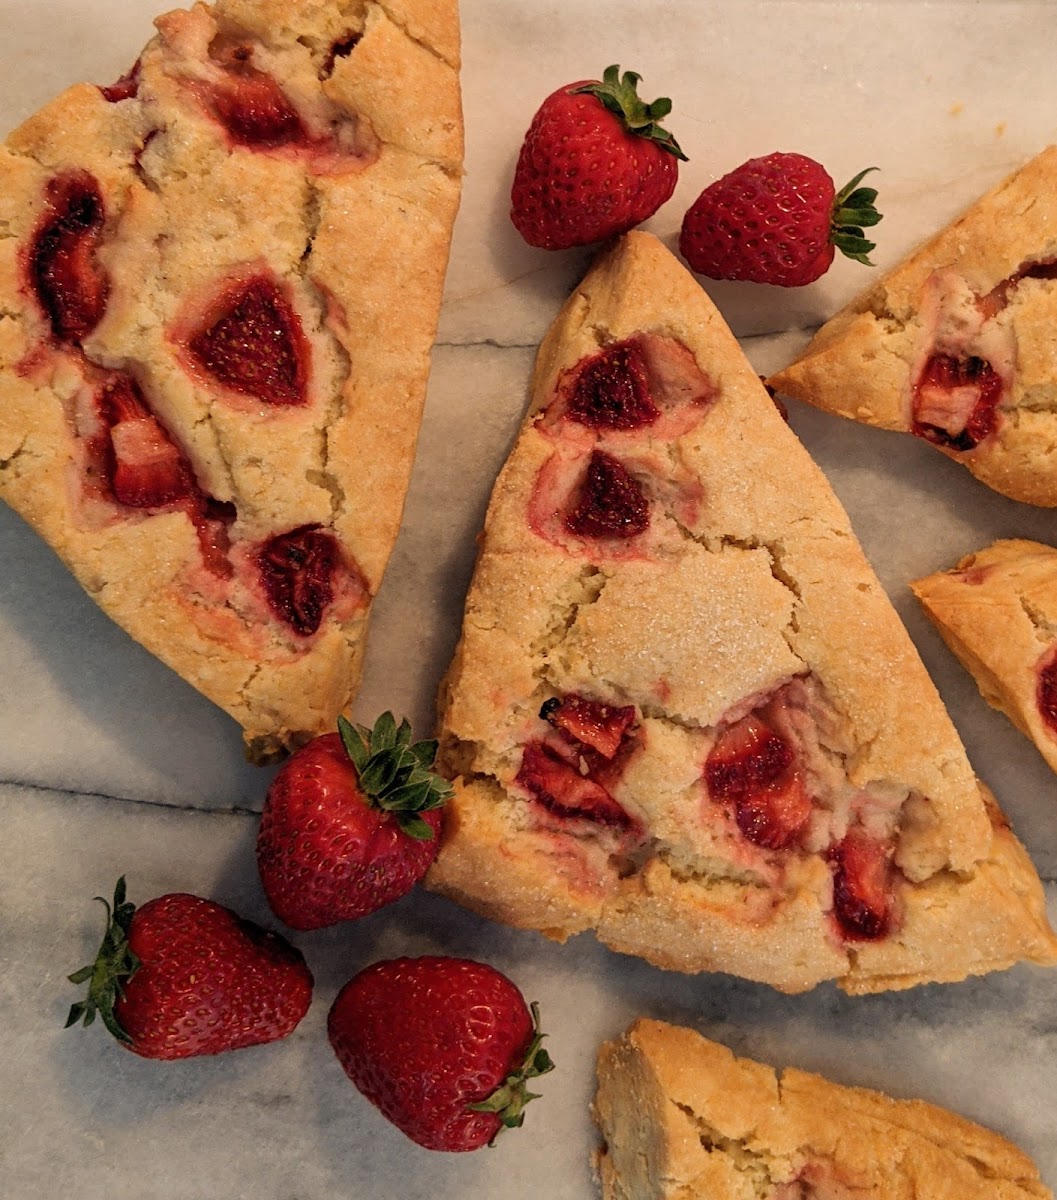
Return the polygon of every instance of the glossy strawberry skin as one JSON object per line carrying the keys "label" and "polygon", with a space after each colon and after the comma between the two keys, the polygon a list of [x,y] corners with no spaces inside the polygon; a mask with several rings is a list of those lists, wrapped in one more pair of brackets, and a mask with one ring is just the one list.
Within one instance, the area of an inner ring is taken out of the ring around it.
{"label": "glossy strawberry skin", "polygon": [[546,98],[533,118],[520,151],[513,184],[511,218],[524,240],[534,247],[553,250],[594,243],[623,233],[646,220],[672,196],[678,179],[678,159],[654,143],[627,130],[621,119],[591,94],[573,94],[575,89],[593,81],[579,81],[556,90]]}
{"label": "glossy strawberry skin", "polygon": [[801,286],[819,279],[830,267],[836,250],[830,240],[832,210],[836,194],[833,180],[821,165],[800,154],[777,153],[748,161],[704,190],[684,217],[678,248],[693,270],[710,278],[768,283],[783,286]]}
{"label": "glossy strawberry skin", "polygon": [[362,1094],[413,1141],[429,1150],[470,1151],[489,1143],[501,1129],[497,1114],[471,1111],[466,1106],[486,1100],[523,1061],[533,1036],[533,1018],[514,983],[490,966],[468,960],[428,956],[415,959],[403,958],[371,964],[346,984],[334,1002],[328,1018],[328,1037],[343,1069]]}
{"label": "glossy strawberry skin", "polygon": [[439,809],[420,813],[435,834],[430,840],[417,840],[403,832],[394,816],[369,805],[360,791],[357,773],[338,734],[325,734],[298,750],[277,774],[268,792],[257,841],[257,858],[262,884],[273,911],[290,928],[309,931],[363,916],[404,896],[425,873],[437,853],[441,815]]}
{"label": "glossy strawberry skin", "polygon": [[145,1058],[169,1060],[212,1054],[277,1040],[290,1034],[308,1010],[314,982],[301,954],[282,937],[242,919],[220,904],[184,893],[170,893],[138,907],[129,926],[128,943],[141,965],[127,980],[113,1012],[130,1039],[129,1049]]}

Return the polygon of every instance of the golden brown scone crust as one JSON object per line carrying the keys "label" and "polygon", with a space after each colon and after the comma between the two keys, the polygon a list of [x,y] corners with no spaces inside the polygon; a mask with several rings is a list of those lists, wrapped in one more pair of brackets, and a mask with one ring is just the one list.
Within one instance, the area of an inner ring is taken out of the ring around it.
{"label": "golden brown scone crust", "polygon": [[779,1074],[768,1066],[740,1057],[691,1030],[641,1018],[620,1038],[602,1046],[598,1061],[598,1089],[592,1109],[603,1140],[595,1160],[604,1200],[796,1200],[805,1195],[862,1200],[1022,1200],[1052,1197],[1031,1160],[1007,1139],[949,1111],[918,1100],[896,1100],[876,1091],[836,1085],[818,1076],[790,1068]]}
{"label": "golden brown scone crust", "polygon": [[1057,737],[1043,720],[1038,701],[1039,671],[1050,661],[1057,646],[1057,548],[1024,539],[1003,539],[960,560],[953,568],[912,582],[911,588],[952,651],[969,670],[987,702],[1007,715],[1020,731],[1031,739],[1052,769],[1057,771]]}
{"label": "golden brown scone crust", "polygon": [[975,350],[1001,364],[1007,377],[995,433],[973,448],[962,451],[936,446],[996,491],[1029,504],[1057,507],[1057,355],[1050,332],[1057,317],[1057,279],[1023,279],[1006,295],[1004,308],[983,325],[973,311],[976,299],[989,296],[1029,263],[1051,263],[1057,255],[1057,147],[1049,147],[981,198],[964,213],[824,324],[796,361],[769,378],[767,383],[782,393],[839,415],[888,430],[911,430],[911,385],[936,328],[929,316],[931,290],[942,284],[952,296],[950,313],[973,329]]}
{"label": "golden brown scone crust", "polygon": [[[0,493],[55,549],[96,602],[128,632],[242,724],[251,757],[265,758],[331,727],[358,687],[368,613],[397,534],[417,437],[460,183],[462,148],[457,0],[220,0],[158,18],[159,33],[140,57],[136,95],[111,103],[92,85],[73,87],[12,133],[0,154],[0,361]],[[92,376],[110,370],[130,373],[190,461],[198,484],[214,500],[234,504],[238,515],[229,532],[235,579],[224,584],[203,570],[199,538],[185,513],[86,503],[78,475],[83,453],[71,428]],[[283,287],[310,343],[308,401],[302,406],[274,407],[236,395],[186,367],[180,331],[228,279],[265,271]],[[96,256],[111,284],[103,318],[76,349],[57,342],[27,279],[26,258],[43,218],[47,181],[71,172],[88,172],[98,183],[107,217]],[[275,618],[239,554],[272,535],[316,524],[336,536],[356,593],[332,604],[316,633],[305,637]],[[276,80],[314,139],[308,152],[264,151],[234,142],[198,98],[218,72],[209,47],[235,43],[251,48],[251,66]]]}
{"label": "golden brown scone crust", "polygon": [[[496,920],[564,938],[590,928],[608,945],[673,970],[730,972],[795,993],[832,977],[850,992],[903,987],[1001,968],[1022,958],[1051,963],[1057,954],[1036,873],[974,776],[942,703],[820,471],[788,428],[704,292],[655,238],[635,232],[604,254],[565,306],[540,349],[529,416],[492,496],[459,646],[441,691],[441,764],[456,782],[441,853],[428,878],[431,887]],[[600,348],[645,331],[688,349],[714,391],[702,420],[667,446],[669,479],[699,480],[702,499],[695,514],[658,501],[647,552],[628,558],[567,548],[533,532],[525,516],[551,454],[543,413],[563,372]],[[813,852],[766,854],[723,826],[703,787],[704,762],[721,722],[796,682],[824,733],[811,767],[840,804],[867,802],[887,823],[901,877],[899,928],[878,942],[845,942],[832,919],[833,877],[823,849],[852,819],[833,811]],[[524,745],[550,728],[538,715],[544,701],[571,693],[636,710],[638,746],[611,793],[647,833],[632,859],[589,824],[554,828],[517,780]]]}

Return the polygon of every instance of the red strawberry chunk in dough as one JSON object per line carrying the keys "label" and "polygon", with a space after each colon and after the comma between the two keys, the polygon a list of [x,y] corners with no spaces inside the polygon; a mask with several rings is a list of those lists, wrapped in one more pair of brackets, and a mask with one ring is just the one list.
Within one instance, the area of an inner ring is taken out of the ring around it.
{"label": "red strawberry chunk in dough", "polygon": [[1037,668],[1036,703],[1042,717],[1051,733],[1057,734],[1057,655],[1052,649],[1045,652]]}
{"label": "red strawberry chunk in dough", "polygon": [[561,818],[580,818],[622,831],[634,829],[635,822],[616,800],[598,783],[578,772],[576,768],[543,743],[533,742],[525,746],[521,765],[515,782],[533,795],[536,800],[551,813]]}
{"label": "red strawberry chunk in dough", "polygon": [[592,429],[625,431],[644,427],[656,421],[660,413],[651,396],[644,360],[641,353],[633,342],[623,342],[614,345],[587,361],[581,368],[574,384],[567,411],[567,418]]}
{"label": "red strawberry chunk in dough", "polygon": [[991,435],[997,423],[997,408],[1003,392],[1002,380],[987,361],[976,356],[958,358],[948,354],[933,354],[926,363],[915,385],[913,395],[913,432],[931,442],[957,450],[970,450]]}
{"label": "red strawberry chunk in dough", "polygon": [[29,281],[58,341],[77,346],[98,324],[104,313],[109,291],[109,280],[95,259],[105,219],[105,209],[99,185],[87,172],[75,171],[50,179],[45,190],[46,214],[33,239],[28,258]]}
{"label": "red strawberry chunk in dough", "polygon": [[147,407],[135,383],[126,375],[114,375],[102,392],[99,403],[109,434],[111,461],[109,482],[112,494],[119,503],[136,508],[150,508],[168,505],[197,495],[197,488],[189,463]]}
{"label": "red strawberry chunk in dough", "polygon": [[211,86],[208,102],[214,115],[235,143],[251,148],[273,149],[299,142],[307,143],[311,138],[299,115],[274,78],[252,65],[252,46],[237,44],[213,52],[225,68],[225,77]]}
{"label": "red strawberry chunk in dough", "polygon": [[709,753],[706,763],[706,782],[711,796],[720,799],[734,799],[776,782],[793,763],[795,754],[788,742],[757,717],[750,715],[732,725],[721,734]]}
{"label": "red strawberry chunk in dough", "polygon": [[593,451],[573,510],[566,517],[566,526],[575,536],[593,538],[630,538],[645,533],[650,521],[649,504],[639,484],[616,458],[601,451]]}
{"label": "red strawberry chunk in dough", "polygon": [[636,711],[634,706],[614,706],[573,694],[560,699],[555,698],[544,705],[540,715],[583,745],[592,748],[606,759],[613,759],[625,734],[635,720]]}
{"label": "red strawberry chunk in dough", "polygon": [[743,835],[754,844],[773,850],[784,849],[794,844],[806,826],[812,812],[812,803],[800,773],[796,768],[794,747],[757,716],[749,715],[728,728],[718,738],[706,760],[705,775],[708,792],[713,799],[732,803],[736,822]]}
{"label": "red strawberry chunk in dough", "polygon": [[737,797],[734,802],[736,823],[746,838],[755,844],[771,850],[786,849],[795,843],[805,828],[812,812],[812,803],[799,772],[792,770],[779,781]]}
{"label": "red strawberry chunk in dough", "polygon": [[257,555],[257,562],[263,587],[272,612],[297,633],[307,637],[316,632],[334,595],[334,577],[342,557],[335,538],[317,525],[305,525],[275,536],[265,543]]}
{"label": "red strawberry chunk in dough", "polygon": [[310,350],[299,319],[276,282],[264,274],[236,284],[213,308],[211,323],[189,338],[188,349],[193,360],[226,387],[271,405],[292,407],[306,402],[307,366]]}
{"label": "red strawberry chunk in dough", "polygon": [[833,876],[833,911],[845,937],[858,940],[877,940],[887,935],[891,928],[892,916],[891,871],[886,844],[854,828],[829,853]]}

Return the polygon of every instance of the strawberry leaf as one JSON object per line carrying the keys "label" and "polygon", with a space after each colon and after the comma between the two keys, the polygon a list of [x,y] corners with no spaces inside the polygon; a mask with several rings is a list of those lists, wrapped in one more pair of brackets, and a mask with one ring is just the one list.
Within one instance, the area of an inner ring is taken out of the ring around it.
{"label": "strawberry leaf", "polygon": [[428,841],[434,839],[434,830],[429,824],[416,814],[400,813],[396,815],[396,819],[402,831],[411,838],[420,841]]}
{"label": "strawberry leaf", "polygon": [[123,875],[116,883],[112,908],[103,897],[95,897],[107,910],[106,925],[103,938],[94,962],[76,971],[67,977],[74,984],[90,983],[86,999],[71,1005],[65,1025],[66,1029],[80,1022],[85,1028],[92,1024],[97,1014],[114,1037],[128,1045],[132,1040],[117,1020],[113,1010],[124,989],[124,983],[140,966],[139,960],[128,946],[128,931],[136,907],[125,900],[125,879]]}
{"label": "strawberry leaf", "polygon": [[438,808],[452,796],[452,786],[432,771],[438,747],[436,739],[413,742],[410,722],[405,717],[398,727],[392,713],[386,712],[379,717],[372,730],[362,726],[353,727],[344,717],[338,717],[338,725],[344,746],[357,771],[359,786],[367,803],[397,816],[402,828],[420,829],[409,835],[420,838],[432,838],[434,832],[426,822],[406,820],[416,813]]}
{"label": "strawberry leaf", "polygon": [[629,70],[621,76],[619,65],[611,65],[604,70],[602,82],[593,82],[571,90],[570,94],[592,94],[610,112],[619,117],[628,132],[654,142],[662,149],[685,162],[687,158],[670,132],[662,128],[660,123],[672,110],[671,100],[664,96],[647,105],[638,95],[637,88],[642,76]]}
{"label": "strawberry leaf", "polygon": [[554,1069],[554,1064],[546,1050],[542,1048],[543,1035],[540,1029],[538,1004],[534,1002],[530,1005],[533,1021],[534,1035],[525,1052],[521,1065],[484,1101],[466,1106],[472,1111],[493,1113],[499,1116],[502,1123],[500,1129],[521,1127],[524,1120],[524,1109],[531,1100],[538,1098],[538,1094],[529,1092],[526,1085],[528,1080],[545,1074]]}
{"label": "strawberry leaf", "polygon": [[878,168],[871,167],[860,172],[836,194],[832,208],[830,242],[846,256],[867,265],[873,265],[868,256],[877,244],[864,238],[863,229],[877,224],[883,218],[873,205],[878,195],[876,189],[858,187],[865,175]]}

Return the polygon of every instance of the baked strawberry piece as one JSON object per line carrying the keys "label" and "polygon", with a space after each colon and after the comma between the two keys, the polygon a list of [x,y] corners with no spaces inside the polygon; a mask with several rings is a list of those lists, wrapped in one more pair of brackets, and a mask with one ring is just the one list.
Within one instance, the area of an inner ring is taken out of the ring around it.
{"label": "baked strawberry piece", "polygon": [[651,236],[632,232],[599,260],[556,321],[539,352],[531,410],[492,496],[460,642],[441,694],[440,769],[455,781],[440,851],[426,884],[490,917],[558,938],[591,929],[610,947],[680,971],[727,971],[793,992],[832,978],[850,992],[877,991],[1057,958],[1036,873],[971,769],[946,712],[834,497],[692,276]]}
{"label": "baked strawberry piece", "polygon": [[601,1046],[593,1114],[601,1139],[594,1159],[603,1200],[738,1200],[749,1195],[765,1200],[849,1200],[913,1195],[918,1200],[942,1200],[955,1194],[968,1200],[1052,1200],[1032,1160],[1005,1138],[952,1112],[919,1100],[895,1099],[876,1091],[840,1085],[791,1067],[780,1072],[734,1053],[690,1029],[640,1018],[621,1036]]}
{"label": "baked strawberry piece", "polygon": [[412,34],[384,8],[295,2],[279,11],[265,0],[221,0],[157,18],[158,33],[126,76],[109,87],[73,87],[16,130],[0,153],[0,218],[8,235],[0,245],[0,305],[7,316],[0,362],[0,495],[46,538],[109,616],[242,724],[250,757],[267,760],[331,729],[357,688],[369,611],[397,532],[418,428],[459,186],[462,145],[458,72],[458,23],[455,2],[422,6]]}
{"label": "baked strawberry piece", "polygon": [[1057,232],[1057,147],[1049,147],[979,199],[968,210],[907,257],[822,326],[798,359],[767,380],[775,390],[830,412],[883,428],[907,432],[924,439],[1000,494],[1047,508],[1057,506],[1057,472],[1050,449],[1057,431],[1053,399],[1055,384],[1048,333],[1057,291],[1057,267],[1052,249]]}

